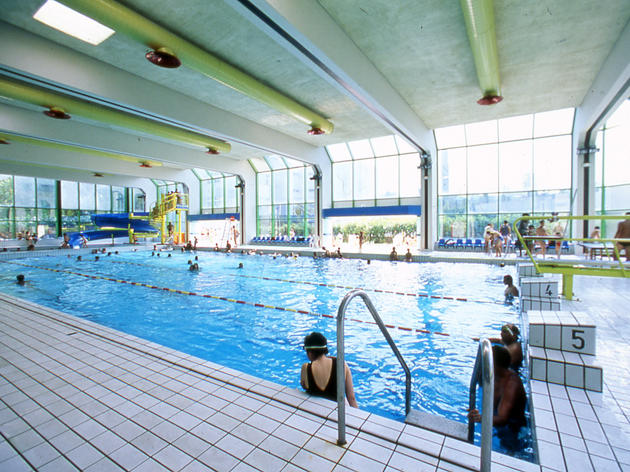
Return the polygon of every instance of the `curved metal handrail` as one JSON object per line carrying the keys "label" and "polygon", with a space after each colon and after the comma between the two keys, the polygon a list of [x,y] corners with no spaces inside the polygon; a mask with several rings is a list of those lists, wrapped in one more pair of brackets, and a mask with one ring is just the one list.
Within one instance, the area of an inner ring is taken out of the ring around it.
{"label": "curved metal handrail", "polygon": [[[469,410],[476,408],[476,395],[477,385],[481,385],[483,390],[482,411],[482,419],[480,472],[490,471],[491,463],[492,432],[493,422],[494,398],[494,375],[492,346],[488,339],[482,339],[479,343],[478,351],[470,382],[469,397]],[[474,422],[469,418],[468,431],[468,442],[472,443],[474,440]]]}
{"label": "curved metal handrail", "polygon": [[352,299],[358,296],[362,298],[364,302],[397,358],[405,372],[406,380],[405,411],[408,416],[410,409],[411,377],[410,370],[406,364],[376,309],[368,296],[365,292],[359,289],[355,289],[346,294],[339,306],[337,314],[337,362],[336,367],[338,415],[338,437],[337,444],[340,445],[346,444],[345,433],[345,372],[344,349],[344,316],[348,305]]}

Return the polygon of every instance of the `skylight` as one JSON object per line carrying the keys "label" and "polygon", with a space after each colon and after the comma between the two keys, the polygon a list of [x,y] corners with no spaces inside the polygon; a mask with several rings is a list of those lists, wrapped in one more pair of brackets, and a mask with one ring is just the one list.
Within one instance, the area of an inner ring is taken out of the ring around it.
{"label": "skylight", "polygon": [[88,17],[53,0],[47,0],[45,4],[33,15],[33,18],[53,28],[93,45],[98,45],[106,39],[110,37],[115,31]]}

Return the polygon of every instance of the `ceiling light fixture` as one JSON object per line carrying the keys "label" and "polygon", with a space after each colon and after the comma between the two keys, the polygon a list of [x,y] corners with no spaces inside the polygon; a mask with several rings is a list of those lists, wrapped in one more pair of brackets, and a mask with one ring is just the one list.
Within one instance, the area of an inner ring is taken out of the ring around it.
{"label": "ceiling light fixture", "polygon": [[64,112],[66,111],[62,108],[56,107],[52,106],[54,107],[49,107],[49,109],[44,111],[43,113],[48,116],[55,119],[69,119],[72,117],[68,114]]}
{"label": "ceiling light fixture", "polygon": [[208,147],[206,153],[212,155],[218,155],[219,153],[220,152],[216,149],[212,147]]}
{"label": "ceiling light fixture", "polygon": [[181,66],[181,62],[174,53],[167,48],[162,47],[156,50],[152,50],[146,53],[145,56],[148,61],[160,67],[167,68],[177,68]]}
{"label": "ceiling light fixture", "polygon": [[320,128],[316,127],[312,127],[306,132],[310,135],[320,135],[325,134],[325,131]]}
{"label": "ceiling light fixture", "polygon": [[140,163],[140,167],[143,168],[152,168],[152,165],[145,161],[144,161]]}
{"label": "ceiling light fixture", "polygon": [[490,95],[492,96],[484,96],[476,102],[480,105],[491,105],[496,104],[502,101],[504,97],[495,95]]}
{"label": "ceiling light fixture", "polygon": [[103,176],[103,174],[95,172],[93,174],[94,177],[102,178]]}
{"label": "ceiling light fixture", "polygon": [[47,0],[32,17],[38,21],[71,36],[93,45],[98,45],[113,34],[114,30],[54,0]]}
{"label": "ceiling light fixture", "polygon": [[10,143],[9,141],[4,139],[0,138],[0,144],[7,145],[11,144]]}

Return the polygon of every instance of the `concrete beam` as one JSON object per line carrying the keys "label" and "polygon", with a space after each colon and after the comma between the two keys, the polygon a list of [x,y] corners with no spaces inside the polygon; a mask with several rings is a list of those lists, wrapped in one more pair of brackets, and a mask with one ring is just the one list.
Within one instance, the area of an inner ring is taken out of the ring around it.
{"label": "concrete beam", "polygon": [[[249,0],[238,2],[227,2],[259,28],[292,53],[301,61],[345,94],[352,98],[394,133],[406,138],[413,146],[430,151],[435,155],[432,133],[417,115],[372,63],[319,4],[310,0]],[[291,37],[291,43],[260,17],[260,12]]]}
{"label": "concrete beam", "polygon": [[[581,105],[577,108],[574,126],[575,136],[579,146],[584,144],[586,132],[594,126],[601,126],[623,100],[627,99],[630,95],[630,54],[630,21],[625,27],[584,98]],[[595,137],[594,133],[590,143],[594,143]]]}
{"label": "concrete beam", "polygon": [[[584,98],[582,104],[576,109],[573,129],[572,144],[572,187],[576,190],[574,203],[573,214],[580,215],[595,214],[595,152],[578,154],[578,149],[585,149],[594,148],[597,135],[597,129],[602,126],[619,105],[630,96],[630,57],[628,53],[630,49],[630,22],[625,27]],[[579,237],[588,237],[596,222],[590,222],[572,222],[573,234]],[[590,163],[585,167],[585,162]]]}
{"label": "concrete beam", "polygon": [[[125,154],[176,165],[185,168],[201,168],[235,174],[246,174],[253,171],[247,162],[234,160],[224,156],[212,156],[191,148],[153,140],[145,137],[139,137],[111,129],[99,128],[74,120],[53,120],[38,112],[9,106],[0,103],[0,130],[73,144],[81,146]],[[115,159],[101,158],[110,172],[116,172],[118,164],[124,162]],[[140,173],[142,169],[135,166],[136,172]],[[167,177],[166,180],[176,180]],[[78,161],[78,165],[84,164]]]}
{"label": "concrete beam", "polygon": [[228,141],[240,143],[261,150],[261,154],[274,153],[312,163],[317,165],[317,148],[307,143],[233,114],[109,65],[0,21],[0,42],[12,47],[0,49],[0,63],[14,70],[55,83],[62,84],[75,90],[147,113],[183,124],[188,127]]}

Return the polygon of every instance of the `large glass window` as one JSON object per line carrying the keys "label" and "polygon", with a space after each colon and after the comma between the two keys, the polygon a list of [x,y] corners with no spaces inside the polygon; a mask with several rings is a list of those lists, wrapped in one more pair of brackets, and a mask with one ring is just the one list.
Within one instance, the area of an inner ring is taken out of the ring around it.
{"label": "large glass window", "polygon": [[78,184],[77,182],[61,181],[61,204],[63,209],[79,209],[79,197]]}
{"label": "large glass window", "polygon": [[96,187],[97,195],[97,210],[101,212],[106,212],[111,211],[111,186],[98,184]]}
{"label": "large glass window", "polygon": [[80,196],[80,200],[79,205],[81,210],[96,210],[95,201],[95,184],[87,183],[80,183],[79,186]]}
{"label": "large glass window", "polygon": [[112,212],[124,212],[126,208],[125,207],[125,188],[121,187],[112,186],[111,190],[112,192]]}
{"label": "large glass window", "polygon": [[237,179],[234,175],[197,168],[192,170],[200,181],[201,197],[201,213],[233,213],[238,211],[238,198]]}
{"label": "large glass window", "polygon": [[438,225],[439,237],[481,237],[486,224],[490,222],[496,226],[505,219],[512,221],[522,213],[548,214],[552,212],[569,213],[571,206],[571,133],[574,109],[564,109],[548,112],[436,129],[435,134],[438,150]]}
{"label": "large glass window", "polygon": [[40,208],[48,208],[48,209],[57,207],[56,192],[56,181],[49,179],[43,179],[37,178],[37,206]]}
{"label": "large glass window", "polygon": [[[40,238],[57,237],[58,227],[64,232],[83,230],[92,224],[91,215],[95,212],[124,211],[126,207],[125,199],[126,191],[125,187],[114,187],[84,183],[20,176],[1,175],[0,180],[0,238],[12,238],[27,231],[36,234]],[[57,188],[59,184],[60,190],[61,209],[57,204]]]}
{"label": "large glass window", "polygon": [[391,135],[380,137],[326,146],[332,165],[332,186],[333,206],[339,207],[361,205],[400,205],[402,199],[418,199],[420,195],[420,175],[418,168],[420,161],[418,152],[399,136]]}
{"label": "large glass window", "polygon": [[15,207],[35,207],[35,199],[36,195],[35,188],[35,178],[30,177],[14,176]]}
{"label": "large glass window", "polygon": [[[257,174],[257,235],[275,237],[298,237],[310,235],[313,231],[314,209],[314,193],[315,181],[310,178],[314,174],[305,163],[278,156],[267,156],[263,159],[251,159],[250,163]],[[339,148],[339,153],[344,154],[344,149]]]}
{"label": "large glass window", "polygon": [[[612,215],[623,214],[630,210],[630,163],[628,158],[630,146],[630,99],[626,99],[608,120],[598,134],[597,139],[597,146],[599,150],[595,158],[595,208],[598,214],[607,214]],[[601,220],[600,225],[603,237],[614,237],[618,221],[611,221]]]}

